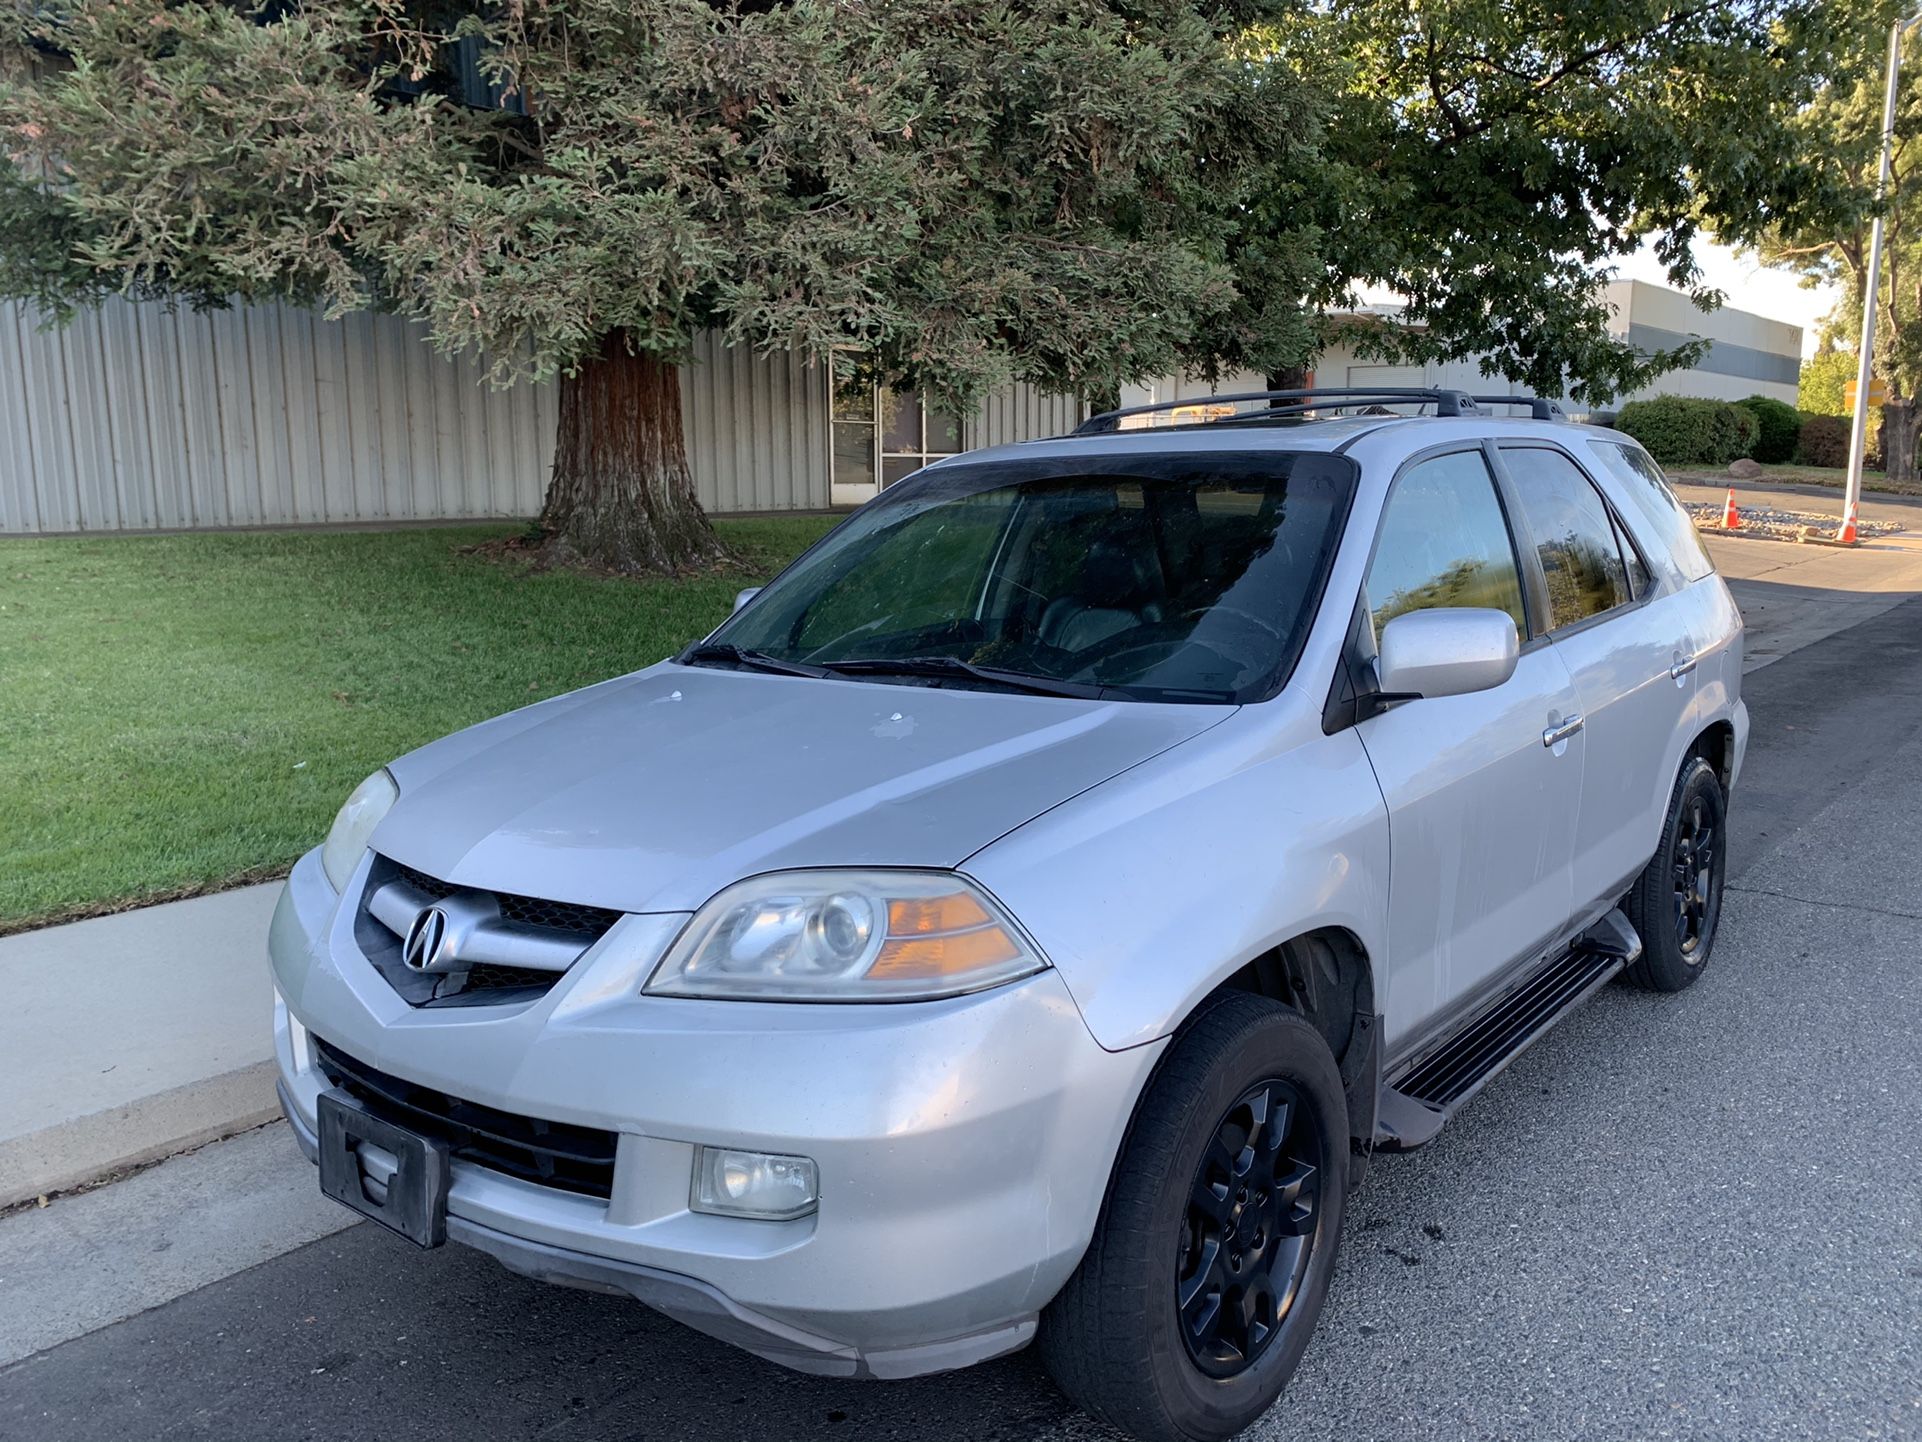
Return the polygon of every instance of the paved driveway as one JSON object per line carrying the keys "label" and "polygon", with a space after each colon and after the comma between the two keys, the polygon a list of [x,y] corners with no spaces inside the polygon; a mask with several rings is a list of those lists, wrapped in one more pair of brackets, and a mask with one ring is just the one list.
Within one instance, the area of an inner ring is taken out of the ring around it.
{"label": "paved driveway", "polygon": [[[1690,993],[1663,999],[1612,988],[1503,1075],[1426,1151],[1380,1161],[1350,1214],[1343,1262],[1323,1324],[1287,1397],[1252,1434],[1269,1439],[1922,1438],[1922,844],[1922,601],[1897,602],[1751,673],[1751,766],[1731,814],[1733,877],[1715,967]],[[310,1240],[333,1219],[277,1127],[176,1161],[125,1184],[0,1221],[0,1313],[25,1320],[62,1306],[74,1339],[0,1369],[0,1437],[422,1438],[502,1437],[680,1439],[1084,1438],[1099,1435],[1051,1389],[1030,1355],[915,1384],[863,1384],[798,1377],[718,1345],[619,1300],[541,1288],[457,1247],[425,1255],[365,1224]],[[127,1287],[172,1268],[172,1283]]]}

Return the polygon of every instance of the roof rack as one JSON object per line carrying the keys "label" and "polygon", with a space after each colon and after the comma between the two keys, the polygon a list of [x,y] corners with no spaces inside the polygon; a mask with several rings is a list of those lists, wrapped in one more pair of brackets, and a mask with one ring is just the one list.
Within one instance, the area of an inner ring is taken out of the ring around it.
{"label": "roof rack", "polygon": [[[1120,408],[1096,414],[1075,427],[1074,436],[1120,432],[1122,420],[1134,416],[1183,410],[1223,412],[1175,424],[1247,424],[1300,419],[1310,412],[1407,403],[1434,404],[1437,417],[1455,417],[1482,414],[1476,399],[1461,390],[1434,388],[1307,388],[1192,397],[1180,400]],[[1232,408],[1249,402],[1264,402],[1263,409],[1243,412]]]}
{"label": "roof rack", "polygon": [[1479,405],[1527,405],[1530,409],[1531,419],[1547,421],[1565,421],[1569,418],[1563,407],[1555,400],[1530,396],[1512,395],[1508,396],[1477,396],[1473,398]]}

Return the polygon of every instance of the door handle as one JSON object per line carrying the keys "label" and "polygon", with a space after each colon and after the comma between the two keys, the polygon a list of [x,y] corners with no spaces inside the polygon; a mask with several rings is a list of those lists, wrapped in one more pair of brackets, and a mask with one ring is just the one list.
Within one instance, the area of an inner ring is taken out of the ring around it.
{"label": "door handle", "polygon": [[1698,660],[1695,656],[1688,656],[1674,661],[1669,670],[1670,677],[1678,682],[1697,668]]}
{"label": "door handle", "polygon": [[1564,720],[1545,729],[1542,734],[1542,743],[1544,747],[1551,748],[1569,739],[1582,730],[1585,723],[1583,716],[1577,712]]}

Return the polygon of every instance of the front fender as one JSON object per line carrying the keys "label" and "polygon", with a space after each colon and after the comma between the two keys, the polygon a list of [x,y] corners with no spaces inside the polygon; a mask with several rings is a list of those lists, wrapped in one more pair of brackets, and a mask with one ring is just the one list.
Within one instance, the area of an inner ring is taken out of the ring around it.
{"label": "front fender", "polygon": [[1110,1051],[1139,1045],[1172,1033],[1199,1002],[1241,965],[1284,941],[1322,927],[1351,931],[1371,959],[1384,955],[1389,855],[1385,802],[1354,730],[1324,736],[1314,712],[1279,719],[1266,706],[1251,706],[1216,729],[1084,793],[984,848],[962,866],[1013,910],[1060,972],[1097,1041]]}

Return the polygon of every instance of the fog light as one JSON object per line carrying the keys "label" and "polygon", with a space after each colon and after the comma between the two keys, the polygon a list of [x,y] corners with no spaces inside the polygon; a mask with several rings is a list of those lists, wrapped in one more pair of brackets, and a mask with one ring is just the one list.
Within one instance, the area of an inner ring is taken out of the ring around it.
{"label": "fog light", "polygon": [[689,1206],[696,1212],[774,1220],[792,1219],[814,1212],[818,1201],[818,1172],[810,1158],[697,1146]]}

